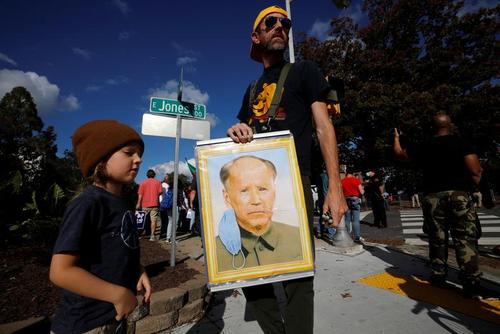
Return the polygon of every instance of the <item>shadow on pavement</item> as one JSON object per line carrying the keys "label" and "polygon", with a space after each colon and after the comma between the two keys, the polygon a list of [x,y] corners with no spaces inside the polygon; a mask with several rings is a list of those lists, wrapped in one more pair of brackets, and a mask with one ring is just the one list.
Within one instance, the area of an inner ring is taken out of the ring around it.
{"label": "shadow on pavement", "polygon": [[226,308],[226,298],[232,297],[234,293],[238,293],[237,290],[227,290],[225,291],[215,292],[213,295],[209,305],[204,315],[195,325],[191,327],[187,333],[191,334],[198,333],[209,334],[218,333],[222,332],[225,324],[223,318]]}
{"label": "shadow on pavement", "polygon": [[[496,296],[496,301],[475,300],[467,299],[461,296],[461,290],[458,284],[458,271],[450,268],[448,278],[449,288],[436,287],[429,284],[430,270],[427,266],[425,260],[385,248],[365,245],[365,250],[392,266],[383,273],[363,279],[359,282],[387,290],[394,293],[406,296],[418,302],[411,311],[415,314],[426,312],[430,319],[451,333],[461,332],[457,328],[466,328],[474,333],[479,333],[477,326],[484,327],[477,322],[473,325],[468,317],[479,318],[493,323],[500,324],[500,305],[498,301],[498,286],[489,285],[490,296]],[[452,315],[443,312],[442,308],[452,311]],[[485,328],[489,326],[484,323]]]}

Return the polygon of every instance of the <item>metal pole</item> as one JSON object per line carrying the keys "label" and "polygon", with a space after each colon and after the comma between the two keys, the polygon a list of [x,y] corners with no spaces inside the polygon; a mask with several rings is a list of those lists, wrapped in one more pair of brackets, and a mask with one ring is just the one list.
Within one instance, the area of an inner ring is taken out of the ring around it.
{"label": "metal pole", "polygon": [[[175,267],[176,246],[176,233],[178,217],[178,207],[177,203],[178,195],[178,175],[179,155],[179,151],[181,132],[181,124],[182,120],[179,113],[176,118],[177,122],[176,137],[175,149],[174,168],[174,180],[173,199],[173,203],[172,208],[173,212],[171,226],[172,231],[171,238],[171,249],[170,266]],[[178,89],[178,101],[181,102],[182,98],[183,72],[183,67],[181,67],[181,75],[179,84]]]}
{"label": "metal pole", "polygon": [[176,232],[178,216],[178,207],[177,203],[178,193],[178,172],[179,156],[179,152],[181,128],[181,124],[182,120],[179,114],[176,118],[177,120],[176,141],[175,148],[174,171],[174,179],[173,200],[172,211],[173,209],[173,214],[171,226],[172,230],[171,239],[171,249],[170,266],[173,267],[175,266],[176,244]]}
{"label": "metal pole", "polygon": [[[290,63],[294,63],[295,61],[294,51],[293,34],[293,28],[290,28],[289,33],[289,57]],[[288,18],[291,20],[292,19],[291,14],[291,9],[290,2],[291,4],[292,0],[285,0],[286,4],[286,10],[288,14]]]}

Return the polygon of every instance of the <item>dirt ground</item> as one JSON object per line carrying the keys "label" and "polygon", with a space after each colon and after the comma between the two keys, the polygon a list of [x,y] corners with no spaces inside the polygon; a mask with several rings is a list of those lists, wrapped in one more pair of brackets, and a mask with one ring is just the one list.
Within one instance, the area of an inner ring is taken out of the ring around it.
{"label": "dirt ground", "polygon": [[[0,324],[41,316],[52,316],[58,304],[60,290],[49,281],[48,277],[51,255],[50,247],[32,246],[30,247],[18,247],[0,251]],[[141,260],[147,271],[154,291],[175,287],[191,278],[199,272],[189,268],[183,263],[170,268],[170,254],[156,242],[151,242],[141,239]]]}

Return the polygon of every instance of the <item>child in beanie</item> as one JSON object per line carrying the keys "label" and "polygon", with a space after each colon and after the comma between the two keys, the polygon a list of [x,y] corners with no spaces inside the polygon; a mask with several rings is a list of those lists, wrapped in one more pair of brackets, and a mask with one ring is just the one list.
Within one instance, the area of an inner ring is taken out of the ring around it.
{"label": "child in beanie", "polygon": [[54,250],[50,270],[50,281],[63,289],[62,297],[52,323],[52,333],[82,333],[97,329],[101,333],[114,333],[126,329],[126,316],[133,311],[137,303],[136,292],[145,289],[144,303],[149,303],[151,288],[149,278],[140,264],[139,240],[136,228],[135,215],[121,196],[123,186],[132,183],[137,175],[144,149],[144,143],[136,131],[128,126],[112,120],[96,120],[85,124],[76,130],[72,138],[73,146],[80,169],[90,183],[79,197],[70,203],[63,217],[63,223]]}

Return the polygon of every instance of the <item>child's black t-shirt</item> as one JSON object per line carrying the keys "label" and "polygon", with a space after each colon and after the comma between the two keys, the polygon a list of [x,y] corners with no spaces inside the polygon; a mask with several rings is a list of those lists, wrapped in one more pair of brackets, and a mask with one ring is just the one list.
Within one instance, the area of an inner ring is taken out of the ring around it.
{"label": "child's black t-shirt", "polygon": [[[58,254],[64,253],[75,254],[79,256],[78,266],[90,272],[103,280],[126,287],[135,294],[137,282],[140,274],[140,260],[139,241],[136,226],[134,211],[130,210],[123,199],[95,186],[88,186],[83,193],[70,203],[64,215],[63,221],[53,253]],[[113,304],[75,294],[63,289],[60,303],[53,320],[52,331],[56,333],[81,333],[106,324],[117,315]]]}

